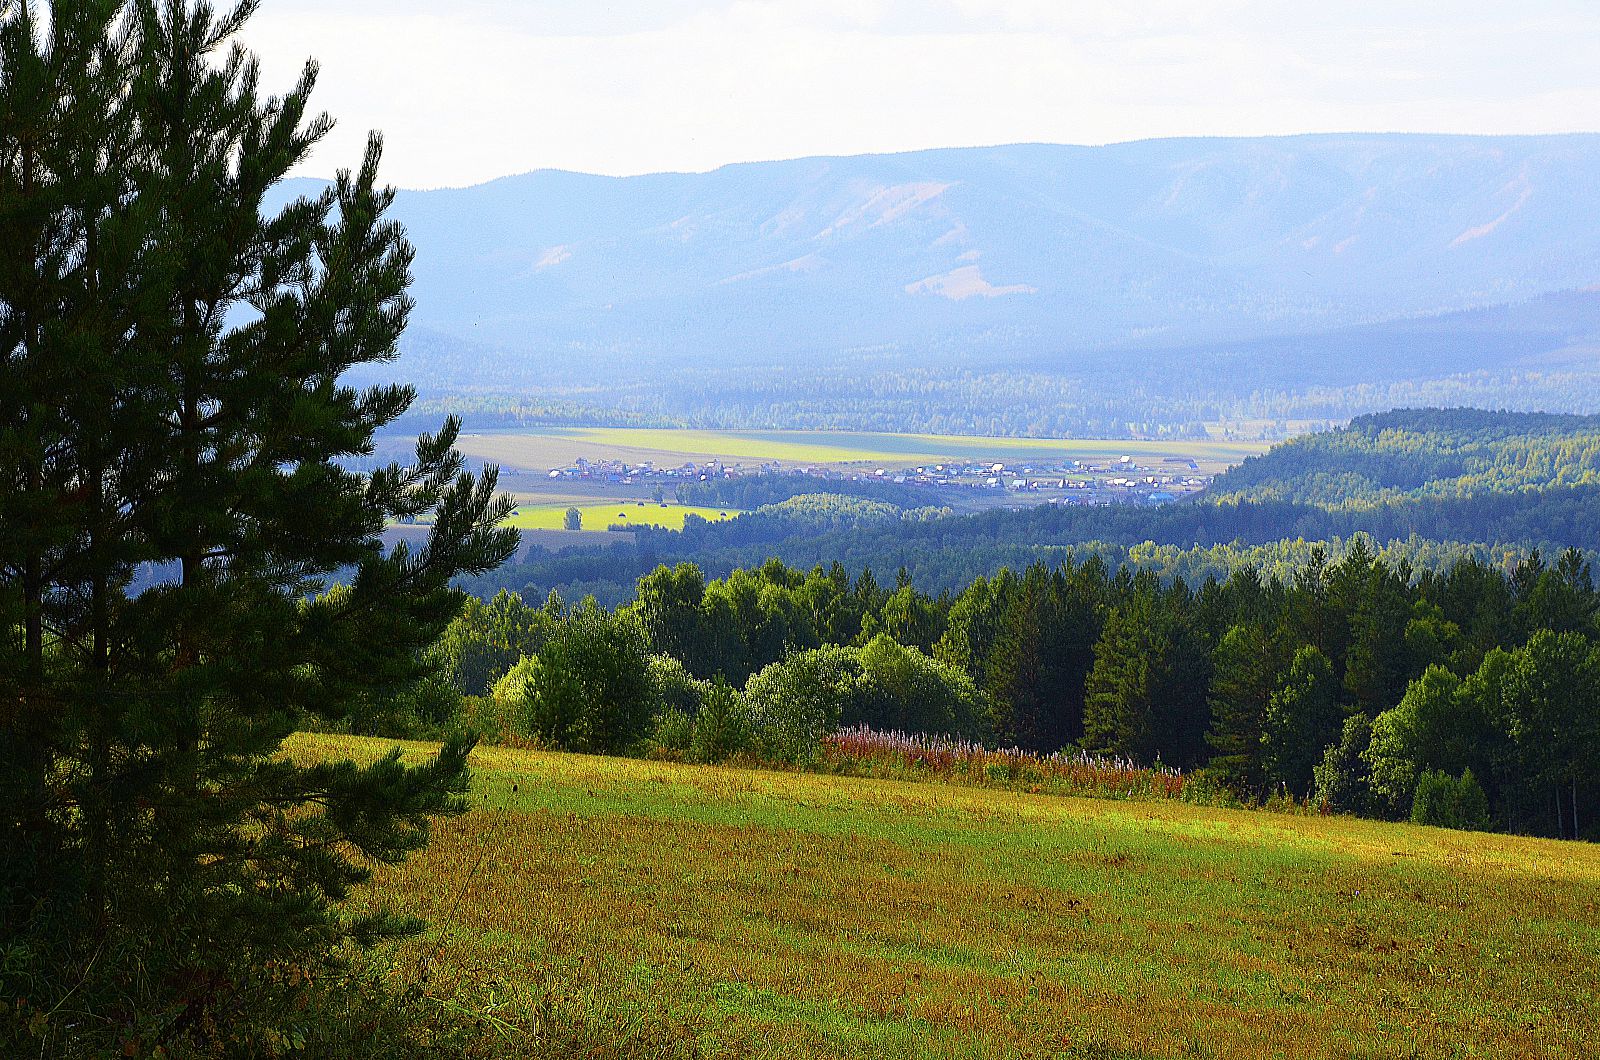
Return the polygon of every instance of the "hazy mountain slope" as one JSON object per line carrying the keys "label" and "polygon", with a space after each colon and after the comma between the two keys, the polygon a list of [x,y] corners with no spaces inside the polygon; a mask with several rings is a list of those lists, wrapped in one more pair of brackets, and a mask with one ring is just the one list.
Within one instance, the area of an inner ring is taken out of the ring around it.
{"label": "hazy mountain slope", "polygon": [[1295,389],[1343,386],[1352,382],[1385,383],[1411,379],[1434,379],[1484,371],[1549,371],[1600,366],[1600,290],[1559,291],[1511,304],[1418,317],[1407,317],[1316,332],[1242,339],[1202,345],[1142,351],[1142,361],[1153,368],[1177,371],[1192,369],[1224,376],[1234,387]]}
{"label": "hazy mountain slope", "polygon": [[736,165],[708,173],[609,178],[544,170],[468,189],[402,193],[395,209],[419,248],[416,323],[425,329],[515,352],[558,349],[680,360],[706,356],[758,360],[882,343],[964,357],[1070,351],[1109,344],[1182,344],[1321,328],[1505,302],[1600,282],[1600,217],[1586,191],[1600,185],[1600,136],[1478,137],[1351,135],[1242,140],[1165,140],[1093,148],[1031,145]]}

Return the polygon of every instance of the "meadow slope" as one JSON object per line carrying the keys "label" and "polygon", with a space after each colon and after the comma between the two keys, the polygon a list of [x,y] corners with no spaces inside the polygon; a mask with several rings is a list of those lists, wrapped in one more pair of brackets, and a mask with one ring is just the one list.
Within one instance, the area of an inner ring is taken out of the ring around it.
{"label": "meadow slope", "polygon": [[[1567,1057],[1600,1055],[1600,850],[1592,846],[1359,821],[1213,809],[1170,802],[1090,801],[946,786],[479,748],[470,814],[438,824],[431,848],[400,867],[380,868],[362,898],[427,918],[430,928],[395,954],[394,978],[481,1022],[491,1047],[508,1055],[857,1057]],[[289,745],[296,758],[375,757],[392,742],[302,735]]]}

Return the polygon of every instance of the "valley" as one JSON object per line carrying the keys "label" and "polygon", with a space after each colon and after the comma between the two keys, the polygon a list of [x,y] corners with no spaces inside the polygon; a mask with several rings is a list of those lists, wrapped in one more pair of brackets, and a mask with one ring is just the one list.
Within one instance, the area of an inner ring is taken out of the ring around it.
{"label": "valley", "polygon": [[501,483],[522,507],[510,524],[522,529],[558,529],[566,504],[583,508],[585,529],[602,529],[613,523],[594,518],[608,502],[624,503],[627,519],[676,530],[690,512],[712,520],[738,513],[739,503],[698,504],[701,496],[738,497],[740,488],[752,486],[777,499],[799,494],[849,492],[891,496],[906,507],[946,507],[960,512],[1054,504],[1162,503],[1201,491],[1219,472],[1267,449],[1265,443],[1228,440],[1170,441],[948,436],[900,433],[821,431],[731,431],[618,428],[548,428],[464,433],[458,443],[463,455],[501,467]]}

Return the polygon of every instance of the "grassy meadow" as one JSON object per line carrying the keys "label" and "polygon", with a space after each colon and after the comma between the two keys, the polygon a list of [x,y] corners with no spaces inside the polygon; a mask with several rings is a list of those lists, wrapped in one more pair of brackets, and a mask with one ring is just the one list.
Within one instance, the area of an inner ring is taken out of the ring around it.
{"label": "grassy meadow", "polygon": [[[432,846],[402,866],[380,869],[361,899],[423,916],[432,926],[398,951],[392,976],[482,1027],[491,1048],[507,1055],[802,1057],[1571,1057],[1600,1055],[1600,849],[1584,845],[1359,821],[1213,809],[1169,801],[1080,800],[955,786],[479,748],[469,815],[437,824]],[[391,742],[303,735],[289,745],[295,757],[374,757]]]}
{"label": "grassy meadow", "polygon": [[954,436],[896,433],[809,431],[743,431],[578,427],[463,434],[458,447],[470,456],[532,471],[565,465],[581,457],[592,460],[622,459],[634,464],[650,460],[663,467],[710,460],[751,463],[775,461],[787,465],[875,464],[894,467],[959,460],[999,461],[1079,459],[1089,461],[1114,460],[1124,454],[1144,463],[1171,458],[1194,459],[1203,471],[1215,472],[1267,449],[1265,443],[1225,441],[1153,441]]}
{"label": "grassy meadow", "polygon": [[[613,524],[645,525],[680,531],[688,514],[693,514],[710,521],[720,521],[742,514],[736,509],[723,509],[673,504],[664,506],[655,503],[617,500],[607,504],[577,504],[582,518],[582,529],[588,531],[603,531]],[[531,504],[519,506],[503,525],[525,530],[542,530],[563,529],[567,504]]]}

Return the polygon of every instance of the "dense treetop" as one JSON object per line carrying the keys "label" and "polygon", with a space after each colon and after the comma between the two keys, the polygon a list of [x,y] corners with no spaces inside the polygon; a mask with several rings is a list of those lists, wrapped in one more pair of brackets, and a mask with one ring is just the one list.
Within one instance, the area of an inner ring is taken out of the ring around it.
{"label": "dense treetop", "polygon": [[608,612],[590,599],[569,610],[556,596],[537,608],[508,593],[469,608],[435,650],[459,693],[502,702],[500,727],[576,749],[594,749],[586,724],[611,732],[606,749],[760,754],[797,762],[815,757],[819,735],[841,724],[955,735],[1050,755],[1064,749],[1195,771],[1242,799],[1290,796],[1322,809],[1568,836],[1595,830],[1600,784],[1600,599],[1589,562],[1572,550],[1551,562],[1534,552],[1507,570],[1461,555],[1431,571],[1379,554],[1360,536],[1335,557],[1311,545],[1280,576],[1245,565],[1222,577],[1159,577],[1153,569],[1110,565],[1099,554],[977,578],[955,593],[923,594],[903,570],[891,585],[836,564],[803,572],[775,560],[710,580],[691,562],[659,567],[640,579],[632,601]]}

